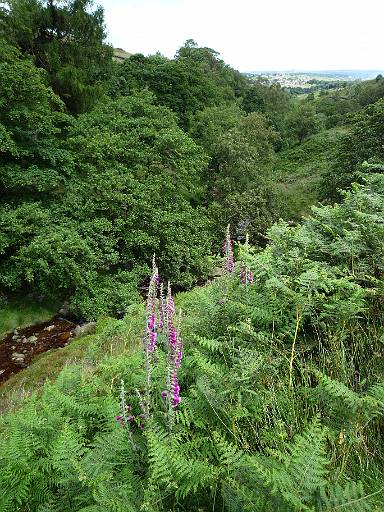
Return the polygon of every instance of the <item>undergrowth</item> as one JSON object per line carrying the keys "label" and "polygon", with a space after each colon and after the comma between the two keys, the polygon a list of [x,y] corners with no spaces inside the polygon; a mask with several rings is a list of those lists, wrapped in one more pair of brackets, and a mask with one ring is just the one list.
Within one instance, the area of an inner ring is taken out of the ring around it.
{"label": "undergrowth", "polygon": [[[145,324],[143,310],[131,308],[124,320],[111,320],[99,326],[98,336],[89,340],[86,356],[63,369],[57,379],[45,383],[42,392],[31,395],[22,406],[2,417],[0,425],[3,442],[0,447],[0,507],[1,511],[66,512],[194,511],[267,512],[378,512],[384,508],[383,455],[382,451],[384,402],[383,339],[384,176],[374,175],[345,195],[343,204],[312,209],[312,216],[295,228],[279,222],[268,233],[270,244],[259,254],[247,244],[235,247],[236,267],[224,264],[225,275],[205,286],[177,296],[176,311],[180,311],[184,356],[178,372],[181,402],[173,405],[174,420],[170,429],[163,388],[168,362],[165,342],[159,333],[155,347],[150,349],[151,379],[151,410],[143,415],[143,397],[148,390],[148,369],[144,363],[149,354],[138,345],[139,324],[155,333],[155,321]],[[157,307],[153,294],[150,313]],[[244,270],[253,279],[244,280]]]}
{"label": "undergrowth", "polygon": [[313,135],[306,141],[277,153],[277,157],[274,169],[274,179],[281,198],[284,218],[299,221],[303,215],[310,214],[311,206],[319,201],[319,185],[324,175],[328,171],[335,157],[335,149],[337,142],[345,132],[345,128],[336,127]]}

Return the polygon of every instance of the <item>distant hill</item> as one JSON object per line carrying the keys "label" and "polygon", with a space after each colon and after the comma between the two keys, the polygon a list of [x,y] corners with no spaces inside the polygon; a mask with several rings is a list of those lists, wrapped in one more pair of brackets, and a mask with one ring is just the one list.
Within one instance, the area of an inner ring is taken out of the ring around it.
{"label": "distant hill", "polygon": [[130,57],[132,54],[127,52],[124,50],[120,48],[114,48],[113,56],[113,60],[117,62],[122,62]]}

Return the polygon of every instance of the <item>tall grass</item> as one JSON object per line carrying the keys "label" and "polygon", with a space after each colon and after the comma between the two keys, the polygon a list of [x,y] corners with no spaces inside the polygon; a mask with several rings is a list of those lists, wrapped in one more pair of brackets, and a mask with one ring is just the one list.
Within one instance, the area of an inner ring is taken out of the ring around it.
{"label": "tall grass", "polygon": [[36,323],[47,321],[54,315],[60,303],[54,301],[41,303],[30,297],[24,297],[19,295],[19,296],[3,300],[0,306],[0,336],[19,327],[21,328]]}

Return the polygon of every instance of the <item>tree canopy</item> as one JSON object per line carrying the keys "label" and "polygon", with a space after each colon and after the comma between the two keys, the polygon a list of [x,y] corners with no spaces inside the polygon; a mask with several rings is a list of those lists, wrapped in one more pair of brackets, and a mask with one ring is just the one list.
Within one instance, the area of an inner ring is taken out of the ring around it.
{"label": "tree canopy", "polygon": [[19,48],[22,54],[30,56],[37,67],[46,70],[51,87],[62,99],[71,113],[76,114],[89,110],[104,90],[105,82],[111,71],[112,59],[112,48],[106,45],[103,9],[99,7],[92,11],[92,0],[7,0],[1,9],[0,32],[8,41]]}

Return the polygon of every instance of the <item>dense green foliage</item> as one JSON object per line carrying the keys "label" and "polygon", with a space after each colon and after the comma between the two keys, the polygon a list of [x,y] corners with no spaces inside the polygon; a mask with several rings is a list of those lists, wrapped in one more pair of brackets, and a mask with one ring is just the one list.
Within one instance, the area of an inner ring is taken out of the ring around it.
{"label": "dense green foliage", "polygon": [[153,92],[159,104],[169,107],[176,113],[183,128],[188,128],[191,115],[209,106],[216,106],[234,101],[245,87],[245,78],[239,73],[232,69],[219,59],[216,52],[208,48],[200,48],[192,41],[187,41],[184,47],[180,49],[175,59],[171,60],[159,55],[145,57],[140,54],[133,56],[117,67],[110,85],[110,96],[115,97],[121,95],[129,95],[146,88]]}
{"label": "dense green foliage", "polygon": [[351,84],[347,87],[343,87],[338,90],[326,91],[321,91],[319,96],[309,95],[308,100],[315,106],[316,112],[324,116],[326,127],[329,128],[337,125],[344,124],[347,118],[348,114],[356,112],[370,104],[374,103],[384,96],[384,81],[380,75],[374,80]]}
{"label": "dense green foliage", "polygon": [[[1,220],[2,230],[2,253],[9,256],[3,259],[1,278],[6,287],[17,289],[30,283],[35,291],[45,294],[72,293],[74,302],[87,317],[94,317],[111,310],[118,311],[123,307],[146,269],[139,266],[149,261],[154,250],[169,264],[164,275],[171,275],[178,286],[189,286],[204,270],[204,257],[209,251],[206,217],[194,208],[204,190],[202,179],[206,156],[178,127],[173,115],[166,109],[154,106],[149,95],[144,95],[105,102],[93,111],[74,120],[66,128],[66,136],[55,149],[58,154],[55,170],[47,169],[47,184],[42,182],[43,166],[26,164],[32,180],[24,184],[16,181],[21,178],[20,167],[9,165],[8,193],[4,197]],[[31,189],[35,183],[39,190],[31,194]],[[55,157],[46,150],[47,159]],[[116,296],[112,301],[108,289]],[[26,196],[21,194],[23,184]],[[60,157],[64,164],[60,170]],[[15,198],[16,183],[18,194]]]}
{"label": "dense green foliage", "polygon": [[[157,365],[153,372],[153,417],[138,429],[140,409],[137,393],[145,387],[142,349],[134,346],[145,318],[141,308],[130,307],[124,320],[101,322],[96,335],[91,337],[83,366],[73,365],[64,370],[55,383],[46,383],[41,394],[29,398],[20,409],[1,418],[1,429],[4,441],[0,449],[0,504],[3,511],[168,511],[185,510],[274,512],[325,511],[380,511],[383,505],[382,416],[384,412],[383,366],[381,348],[384,325],[382,311],[383,291],[381,277],[384,267],[384,179],[373,174],[364,186],[357,186],[345,196],[343,204],[313,209],[313,215],[295,228],[279,222],[269,232],[270,246],[258,253],[246,244],[237,248],[238,255],[254,275],[254,282],[245,287],[239,279],[239,268],[211,284],[180,295],[175,304],[184,310],[182,323],[185,357],[180,369],[181,399],[171,434],[167,431],[167,417],[160,394],[165,361],[161,343],[156,350]],[[116,421],[122,398],[121,378],[124,382],[124,397],[134,419],[128,426]],[[115,353],[113,346],[131,347]]]}
{"label": "dense green foliage", "polygon": [[[119,63],[112,61],[112,48],[105,44],[104,11],[87,0],[7,0],[0,9],[0,309],[0,321],[10,329],[16,319],[43,318],[65,299],[71,312],[86,319],[99,319],[96,334],[72,342],[63,350],[44,355],[31,368],[10,378],[0,397],[9,411],[0,417],[0,510],[6,512],[305,512],[378,512],[384,508],[383,455],[384,373],[383,354],[384,190],[384,82],[383,77],[299,97],[277,85],[248,79],[224,63],[217,52],[188,40],[172,58],[136,54]],[[154,302],[143,311],[139,292],[145,291],[153,253],[160,270],[160,282],[152,275],[148,294]],[[226,225],[230,223],[236,264],[232,273],[232,243],[226,235],[224,267],[216,267]],[[177,291],[175,324],[170,321],[171,301],[163,302],[168,280]],[[24,316],[14,312],[26,296]],[[171,405],[170,387],[182,400]],[[110,313],[122,319],[99,320]],[[315,206],[319,200],[341,204]],[[161,286],[157,302],[153,290]]]}
{"label": "dense green foliage", "polygon": [[77,113],[86,111],[93,105],[105,88],[105,81],[111,73],[111,65],[112,49],[104,43],[105,37],[103,11],[99,6],[93,13],[90,9],[93,3],[89,0],[66,0],[62,1],[52,0],[7,0],[0,9],[0,33],[12,44],[20,48],[21,52],[32,57],[37,67],[46,70],[50,85],[66,104],[70,112]]}
{"label": "dense green foliage", "polygon": [[310,213],[311,206],[315,204],[321,196],[322,185],[327,183],[326,176],[333,171],[340,139],[346,132],[346,127],[336,127],[326,130],[322,130],[301,143],[292,146],[278,153],[274,166],[274,176],[279,198],[284,207],[279,211],[284,211],[284,218],[296,222],[300,221],[301,217]]}
{"label": "dense green foliage", "polygon": [[[0,10],[0,134],[1,138],[0,171],[0,290],[2,294],[25,293],[70,300],[72,311],[90,319],[109,312],[122,314],[126,305],[137,299],[136,288],[141,285],[154,251],[166,277],[179,289],[185,289],[206,278],[210,271],[210,254],[220,251],[221,234],[230,222],[235,240],[244,240],[247,232],[252,243],[265,245],[265,231],[279,218],[297,220],[316,199],[335,199],[338,188],[345,188],[358,178],[362,162],[379,163],[382,156],[381,117],[383,89],[382,78],[299,100],[279,86],[249,80],[223,62],[215,50],[201,47],[189,39],[171,60],[160,55],[133,55],[122,63],[112,62],[112,49],[106,45],[103,9],[92,7],[89,1],[8,0]],[[348,125],[348,132],[338,145],[324,128],[338,124]],[[303,160],[307,174],[296,180]]]}
{"label": "dense green foliage", "polygon": [[378,172],[382,171],[384,156],[384,99],[380,100],[366,107],[352,116],[349,122],[349,130],[340,141],[337,149],[336,160],[329,172],[325,174],[322,188],[323,196],[334,199],[339,197],[339,190],[344,189],[350,186],[352,182],[359,180],[359,175],[369,172],[374,167]]}

